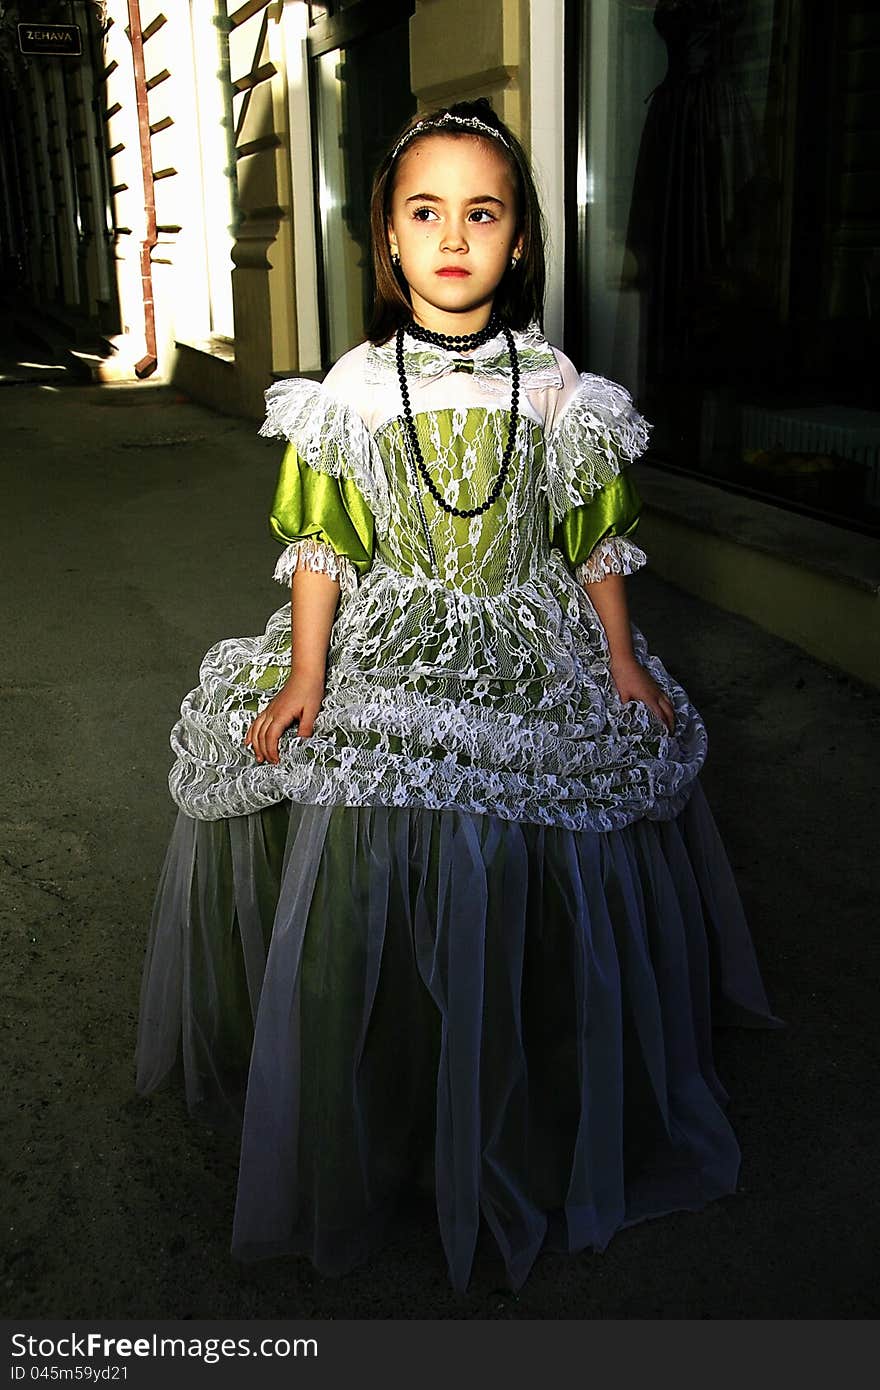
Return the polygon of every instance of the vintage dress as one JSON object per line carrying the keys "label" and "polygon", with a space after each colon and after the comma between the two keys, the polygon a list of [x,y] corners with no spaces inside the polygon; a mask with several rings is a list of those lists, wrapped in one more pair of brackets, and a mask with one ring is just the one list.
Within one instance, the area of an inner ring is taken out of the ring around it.
{"label": "vintage dress", "polygon": [[[340,579],[341,598],[330,641],[325,697],[311,737],[282,736],[279,765],[255,763],[243,735],[290,670],[290,604],[273,614],[262,637],[225,640],[210,649],[172,735],[171,789],[180,809],[156,900],[142,985],[137,1087],[150,1092],[182,1056],[190,1109],[244,1124],[232,1248],[241,1259],[302,1250],[326,1273],[349,1269],[385,1237],[408,1185],[431,1182],[452,1283],[467,1287],[482,1215],[518,1287],[542,1247],[602,1249],[619,1226],[734,1191],[740,1157],[711,1057],[712,1003],[738,1021],[773,1026],[735,883],[698,779],[707,739],[699,714],[633,625],[634,650],[676,706],[673,734],[640,702],[621,703],[609,671],[607,640],[582,581],[634,570],[646,559],[630,539],[640,508],[625,468],[646,447],[647,427],[620,386],[577,371],[533,329],[517,335],[523,385],[513,464],[498,503],[477,519],[451,518],[420,484],[405,439],[392,344],[350,351],[320,384],[294,378],[269,388],[263,433],[288,440],[270,524],[285,548],[275,574],[285,584],[300,564]],[[421,450],[448,501],[463,508],[480,503],[493,486],[508,427],[510,365],[502,336],[465,356],[419,344],[405,358]]]}

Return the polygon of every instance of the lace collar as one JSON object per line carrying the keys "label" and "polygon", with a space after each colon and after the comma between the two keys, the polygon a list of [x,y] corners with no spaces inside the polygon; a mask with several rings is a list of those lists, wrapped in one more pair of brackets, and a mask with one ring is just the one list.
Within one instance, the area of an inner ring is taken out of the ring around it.
{"label": "lace collar", "polygon": [[[420,342],[410,338],[405,339],[404,361],[408,379],[417,378],[421,384],[458,372],[476,375],[489,390],[509,390],[511,368],[504,334],[500,333],[470,353],[465,353]],[[532,323],[525,331],[512,331],[519,359],[521,385],[526,391],[562,386],[562,377],[553,351],[536,323]],[[387,384],[389,372],[395,381],[397,374],[395,336],[386,344],[369,346],[365,367],[367,385]]]}

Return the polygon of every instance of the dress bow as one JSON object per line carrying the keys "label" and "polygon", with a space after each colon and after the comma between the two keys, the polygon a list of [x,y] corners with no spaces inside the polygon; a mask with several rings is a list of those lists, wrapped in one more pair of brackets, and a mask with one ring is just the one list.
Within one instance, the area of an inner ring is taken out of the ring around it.
{"label": "dress bow", "polygon": [[[407,375],[416,378],[422,383],[458,372],[471,374],[480,379],[487,389],[500,395],[510,391],[511,365],[504,336],[498,335],[468,354],[409,339],[405,341],[404,362]],[[537,326],[533,324],[523,332],[515,331],[513,335],[519,359],[521,384],[527,391],[562,386],[562,378],[554,353]],[[396,377],[395,341],[393,337],[388,343],[371,346],[367,357],[366,372],[368,384],[381,385],[390,371]]]}

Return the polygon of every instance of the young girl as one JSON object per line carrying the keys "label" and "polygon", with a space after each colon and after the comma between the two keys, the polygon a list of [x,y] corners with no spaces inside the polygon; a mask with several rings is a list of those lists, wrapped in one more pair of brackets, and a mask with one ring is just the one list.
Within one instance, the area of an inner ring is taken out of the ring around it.
{"label": "young girl", "polygon": [[621,1226],[735,1191],[740,1156],[712,1059],[711,1026],[718,1018],[774,1026],[730,867],[698,780],[707,742],[701,717],[629,620],[623,578],[646,561],[631,539],[640,504],[625,467],[646,448],[648,428],[622,387],[576,370],[540,333],[544,271],[540,212],[524,153],[484,100],[458,104],[412,122],[379,166],[371,208],[377,302],[368,340],[341,357],[322,385],[296,378],[270,387],[264,434],[288,439],[270,523],[284,549],[274,575],[292,591],[261,637],[224,640],[209,650],[173,733],[172,792],[180,810],[160,882],[143,977],[137,1089],[154,1090],[182,1053],[189,1108],[244,1126],[231,1252],[242,1259],[305,1251],[323,1273],[347,1271],[385,1239],[408,1188],[431,1190],[453,1286],[467,1288],[481,1220],[496,1239],[512,1285],[519,1288],[541,1249],[601,1250]]}

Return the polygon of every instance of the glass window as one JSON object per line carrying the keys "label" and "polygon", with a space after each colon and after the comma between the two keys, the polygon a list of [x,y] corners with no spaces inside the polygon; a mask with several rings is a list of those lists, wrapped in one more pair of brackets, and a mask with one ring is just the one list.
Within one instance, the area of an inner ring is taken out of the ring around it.
{"label": "glass window", "polygon": [[[366,7],[360,31],[340,45],[315,53],[313,41],[311,68],[312,92],[317,140],[317,191],[321,292],[319,296],[324,360],[328,365],[363,338],[373,295],[369,218],[370,191],[373,173],[390,139],[416,109],[410,86],[408,13],[386,5]],[[333,37],[329,21],[325,20],[321,30]],[[389,10],[396,21],[389,24]],[[355,4],[346,13],[358,11]]]}
{"label": "glass window", "polygon": [[880,412],[875,407],[880,281],[879,108],[874,91],[880,48],[880,17],[866,0],[804,5],[784,0],[572,0],[568,18],[577,63],[569,74],[577,93],[577,138],[570,151],[568,244],[580,292],[565,330],[569,349],[581,365],[627,384],[654,425],[651,456],[659,463],[696,472],[788,506],[868,531],[880,530]]}

